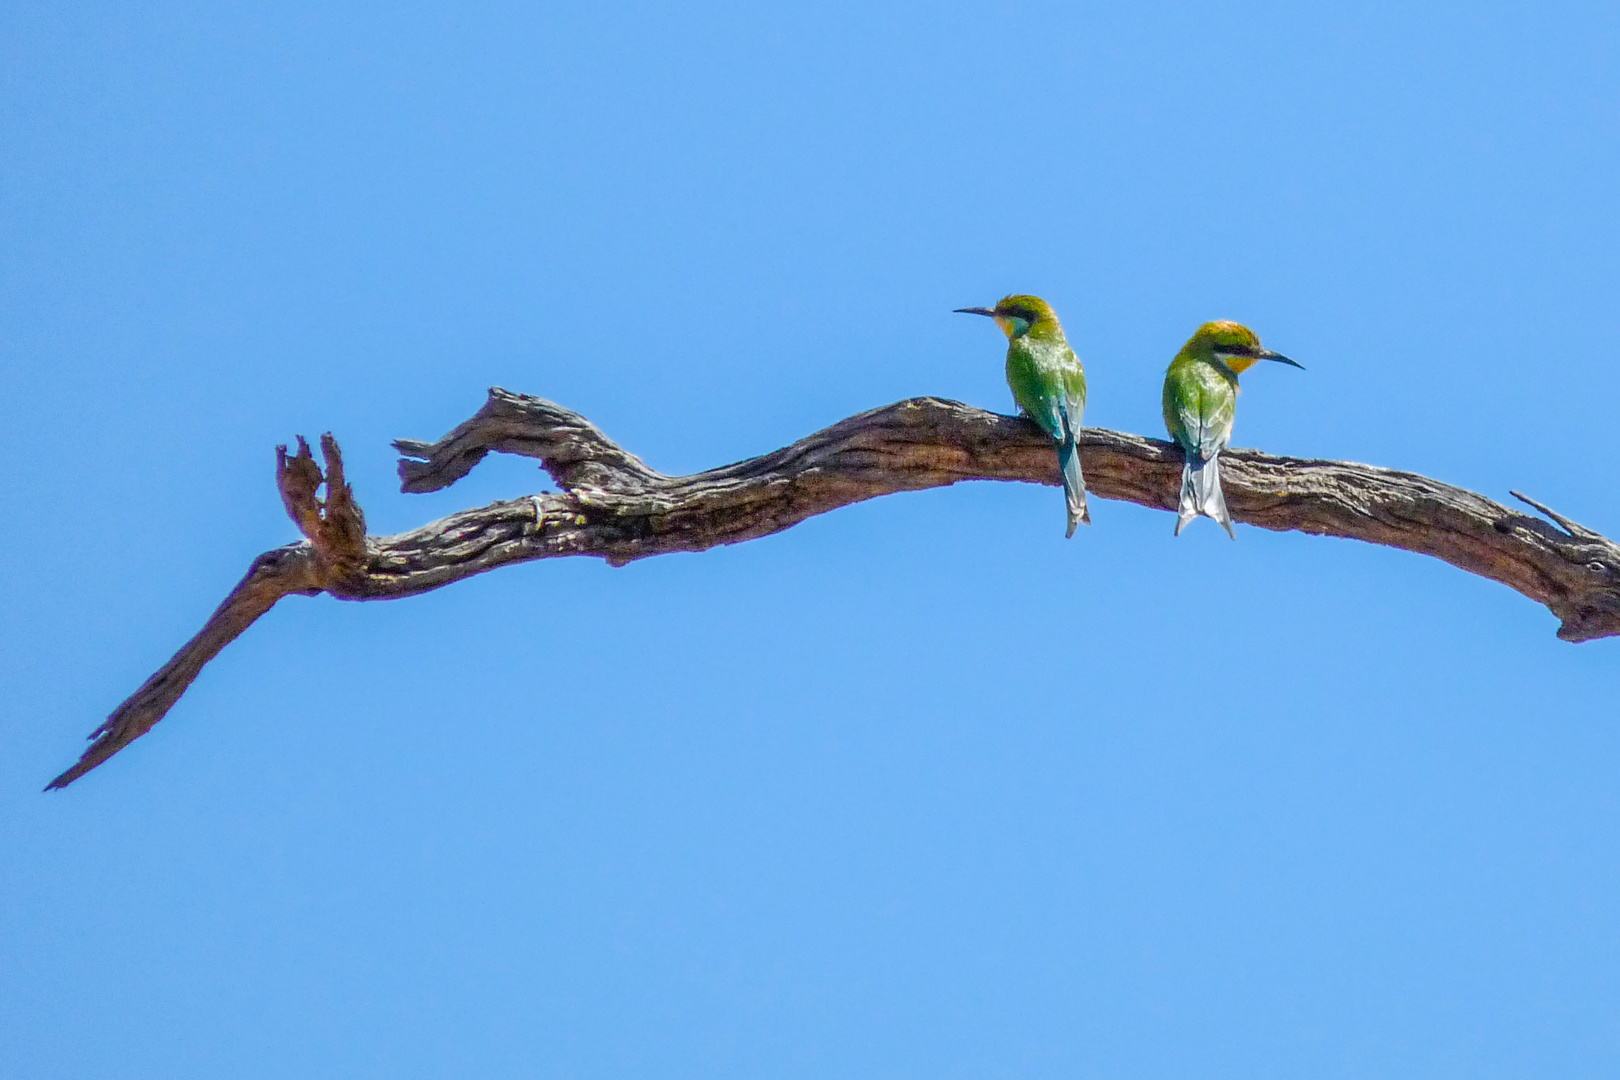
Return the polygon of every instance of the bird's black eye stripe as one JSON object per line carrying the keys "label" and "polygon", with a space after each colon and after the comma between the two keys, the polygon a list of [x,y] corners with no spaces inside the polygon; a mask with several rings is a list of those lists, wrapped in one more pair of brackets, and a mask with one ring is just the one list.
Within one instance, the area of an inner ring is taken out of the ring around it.
{"label": "bird's black eye stripe", "polygon": [[1257,347],[1237,344],[1230,345],[1217,345],[1216,351],[1226,355],[1250,357],[1257,357],[1259,351]]}
{"label": "bird's black eye stripe", "polygon": [[1038,316],[1029,308],[1019,306],[1006,309],[1007,314],[1032,324],[1038,320]]}

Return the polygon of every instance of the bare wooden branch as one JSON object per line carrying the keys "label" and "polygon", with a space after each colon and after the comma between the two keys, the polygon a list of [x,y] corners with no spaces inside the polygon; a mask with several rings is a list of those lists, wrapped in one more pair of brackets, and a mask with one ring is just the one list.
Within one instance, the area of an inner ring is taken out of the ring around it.
{"label": "bare wooden branch", "polygon": [[[563,490],[459,512],[398,536],[367,537],[331,435],[323,437],[324,475],[301,438],[296,456],[278,448],[278,485],[290,516],[308,539],[262,555],[201,631],[91,735],[92,744],[78,763],[49,785],[63,787],[151,728],[215,654],[282,597],[294,593],[373,601],[414,595],[511,563],[563,556],[596,556],[616,565],[659,554],[697,551],[779,532],[811,516],[881,495],[978,479],[1059,484],[1053,443],[1030,422],[935,398],[914,398],[852,417],[772,453],[698,474],[674,477],[659,473],[613,442],[582,416],[553,403],[496,389],[478,413],[436,443],[399,439],[402,491],[429,492],[455,483],[491,451],[537,457]],[[1223,452],[1223,485],[1234,520],[1261,527],[1356,539],[1429,555],[1506,585],[1549,608],[1561,620],[1560,639],[1582,641],[1620,634],[1620,546],[1515,492],[1553,523],[1514,511],[1475,493],[1410,473],[1353,463],[1271,456],[1252,449]],[[1088,487],[1098,496],[1174,511],[1182,457],[1172,443],[1095,428],[1085,430],[1080,445]]]}
{"label": "bare wooden branch", "polygon": [[268,552],[258,557],[244,577],[209,618],[206,625],[90,735],[91,743],[78,762],[53,780],[45,790],[64,787],[142,735],[163,717],[211,659],[284,596],[296,593],[315,595],[321,592],[310,545],[297,545]]}

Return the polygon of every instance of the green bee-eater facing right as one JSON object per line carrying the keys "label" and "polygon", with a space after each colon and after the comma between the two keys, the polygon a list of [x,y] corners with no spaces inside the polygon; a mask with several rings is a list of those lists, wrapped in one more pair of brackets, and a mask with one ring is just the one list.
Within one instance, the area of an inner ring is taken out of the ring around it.
{"label": "green bee-eater facing right", "polygon": [[1086,401],[1086,381],[1083,366],[1068,342],[1053,309],[1041,298],[1030,295],[1009,295],[992,308],[962,308],[955,311],[992,317],[1007,336],[1006,378],[1018,407],[1057,442],[1060,471],[1067,504],[1067,537],[1072,537],[1079,522],[1090,523],[1077,443]]}
{"label": "green bee-eater facing right", "polygon": [[1239,389],[1238,375],[1260,360],[1271,360],[1304,368],[1287,357],[1262,347],[1255,332],[1231,320],[1205,323],[1181,349],[1168,367],[1163,389],[1163,414],[1169,434],[1183,448],[1185,459],[1175,535],[1200,513],[1215,519],[1235,539],[1219,479],[1218,456],[1230,441]]}

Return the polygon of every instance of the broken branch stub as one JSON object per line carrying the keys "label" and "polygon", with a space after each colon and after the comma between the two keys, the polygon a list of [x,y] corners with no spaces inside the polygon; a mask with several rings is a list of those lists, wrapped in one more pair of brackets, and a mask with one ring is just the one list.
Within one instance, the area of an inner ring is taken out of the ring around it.
{"label": "broken branch stub", "polygon": [[[326,466],[324,475],[315,463],[305,438],[297,436],[298,452],[289,458],[285,444],[277,447],[277,485],[289,517],[313,546],[318,563],[337,581],[352,579],[363,574],[366,560],[367,540],[364,516],[345,480],[340,448],[330,432],[321,437],[322,456]],[[327,494],[323,501],[316,492],[324,484]]]}

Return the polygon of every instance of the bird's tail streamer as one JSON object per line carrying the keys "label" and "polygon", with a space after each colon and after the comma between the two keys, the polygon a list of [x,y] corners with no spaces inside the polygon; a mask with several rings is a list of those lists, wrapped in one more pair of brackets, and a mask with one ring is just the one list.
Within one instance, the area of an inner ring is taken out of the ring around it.
{"label": "bird's tail streamer", "polygon": [[1078,432],[1071,422],[1065,409],[1061,414],[1064,425],[1064,436],[1058,448],[1060,470],[1067,503],[1067,525],[1066,538],[1072,538],[1078,524],[1083,522],[1089,525],[1091,521],[1087,504],[1086,491],[1076,439]]}
{"label": "bird's tail streamer", "polygon": [[1189,454],[1184,465],[1175,534],[1179,533],[1195,517],[1201,514],[1209,517],[1220,523],[1230,536],[1235,539],[1235,535],[1220,483],[1218,453],[1205,460]]}

